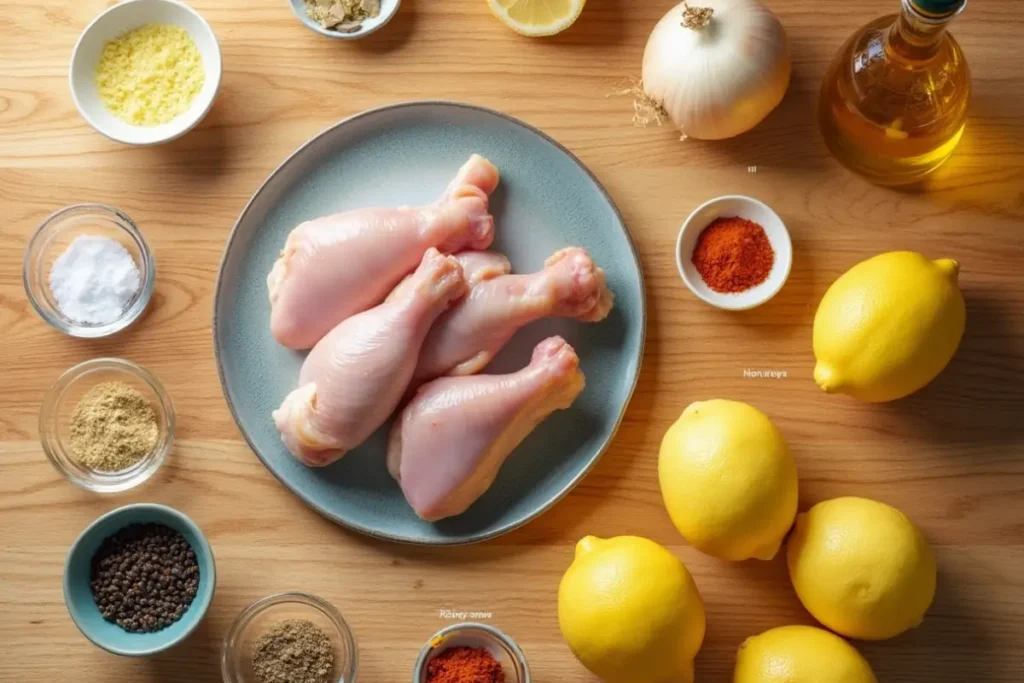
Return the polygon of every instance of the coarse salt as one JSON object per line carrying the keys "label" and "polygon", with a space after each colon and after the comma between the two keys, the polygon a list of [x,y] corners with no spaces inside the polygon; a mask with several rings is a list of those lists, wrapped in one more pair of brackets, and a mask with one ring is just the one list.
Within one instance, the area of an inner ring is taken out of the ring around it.
{"label": "coarse salt", "polygon": [[49,273],[49,286],[61,313],[72,321],[82,324],[103,325],[116,321],[138,294],[141,283],[140,272],[130,252],[118,241],[103,236],[81,235],[74,239],[63,254],[56,259]]}

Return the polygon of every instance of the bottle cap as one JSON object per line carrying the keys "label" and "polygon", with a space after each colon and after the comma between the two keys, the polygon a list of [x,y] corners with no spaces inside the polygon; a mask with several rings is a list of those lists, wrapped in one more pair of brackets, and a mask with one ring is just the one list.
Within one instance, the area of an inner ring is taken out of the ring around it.
{"label": "bottle cap", "polygon": [[967,0],[910,0],[912,5],[918,10],[927,15],[933,16],[942,17],[957,13],[966,5]]}

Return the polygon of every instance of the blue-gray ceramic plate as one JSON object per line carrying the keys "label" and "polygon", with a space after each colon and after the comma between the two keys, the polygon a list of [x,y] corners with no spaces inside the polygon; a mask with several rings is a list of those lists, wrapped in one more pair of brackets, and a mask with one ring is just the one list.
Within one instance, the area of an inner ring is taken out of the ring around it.
{"label": "blue-gray ceramic plate", "polygon": [[[361,113],[329,129],[300,148],[271,175],[243,211],[228,240],[216,288],[213,328],[216,354],[225,396],[242,433],[267,468],[290,490],[323,515],[347,527],[375,537],[420,544],[459,544],[486,540],[520,526],[548,509],[584,477],[608,446],[622,418],[639,376],[647,315],[639,260],[617,209],[595,178],[575,157],[548,136],[506,115],[469,105],[440,102],[412,102]],[[487,371],[508,373],[525,365],[535,344],[548,335],[561,334],[576,348],[588,383],[572,408],[553,414],[507,459],[493,487],[463,515],[436,523],[423,522],[413,513],[385,468],[385,427],[366,443],[326,469],[306,469],[285,450],[270,415],[295,384],[304,355],[278,346],[270,335],[266,278],[290,230],[306,219],[361,207],[411,205],[433,201],[471,153],[481,153],[500,168],[501,184],[491,201],[498,231],[494,247],[508,255],[517,273],[538,270],[549,255],[567,245],[584,246],[605,271],[617,304],[604,322],[588,325],[562,320],[541,321],[521,331]]]}

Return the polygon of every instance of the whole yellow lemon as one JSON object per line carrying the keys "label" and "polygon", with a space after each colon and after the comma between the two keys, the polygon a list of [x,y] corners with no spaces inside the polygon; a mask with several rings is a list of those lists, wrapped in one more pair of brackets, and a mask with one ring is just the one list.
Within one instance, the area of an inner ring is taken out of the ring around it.
{"label": "whole yellow lemon", "polygon": [[890,638],[920,624],[933,599],[936,588],[936,563],[930,546],[915,525],[899,510],[880,502],[854,497],[845,497],[825,501],[814,506],[806,513],[798,515],[795,529],[788,543],[787,558],[791,580],[801,602],[818,621],[839,634],[853,638],[877,640]]}
{"label": "whole yellow lemon", "polygon": [[746,640],[739,649],[732,683],[878,683],[869,664],[855,648],[841,638],[827,631],[810,626],[795,625],[775,628]]}
{"label": "whole yellow lemon", "polygon": [[880,402],[902,398],[924,387],[942,371],[954,355],[964,332],[966,315],[965,303],[957,283],[958,263],[949,259],[931,261],[918,252],[901,251],[881,254],[856,265],[835,281],[825,294],[818,308],[813,324],[813,348],[817,363],[814,372],[814,380],[824,391],[844,393],[865,401]]}
{"label": "whole yellow lemon", "polygon": [[659,452],[659,482],[664,501],[673,522],[681,534],[698,550],[725,560],[740,561],[752,558],[767,560],[775,556],[793,523],[798,503],[797,469],[782,435],[764,413],[745,403],[718,399],[690,404],[664,435]]}
{"label": "whole yellow lemon", "polygon": [[609,683],[693,683],[693,660],[702,644],[705,631],[705,615],[703,603],[692,578],[682,562],[663,547],[647,539],[631,536],[618,537],[605,540],[588,535],[577,544],[574,561],[563,577],[559,587],[558,614],[561,631],[572,652],[586,668]]}

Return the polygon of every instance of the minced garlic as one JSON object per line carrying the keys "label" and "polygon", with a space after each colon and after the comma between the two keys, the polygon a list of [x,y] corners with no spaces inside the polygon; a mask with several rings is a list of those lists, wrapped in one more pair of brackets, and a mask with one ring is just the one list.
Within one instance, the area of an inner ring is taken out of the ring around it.
{"label": "minced garlic", "polygon": [[358,23],[368,18],[374,18],[380,15],[380,0],[305,0],[307,14],[325,29],[339,29],[358,27]]}
{"label": "minced garlic", "polygon": [[167,123],[186,111],[203,86],[205,79],[205,70],[199,50],[187,31],[177,26],[149,23],[106,43],[96,70],[96,84],[102,101],[113,114],[127,123],[142,126],[153,126]]}

